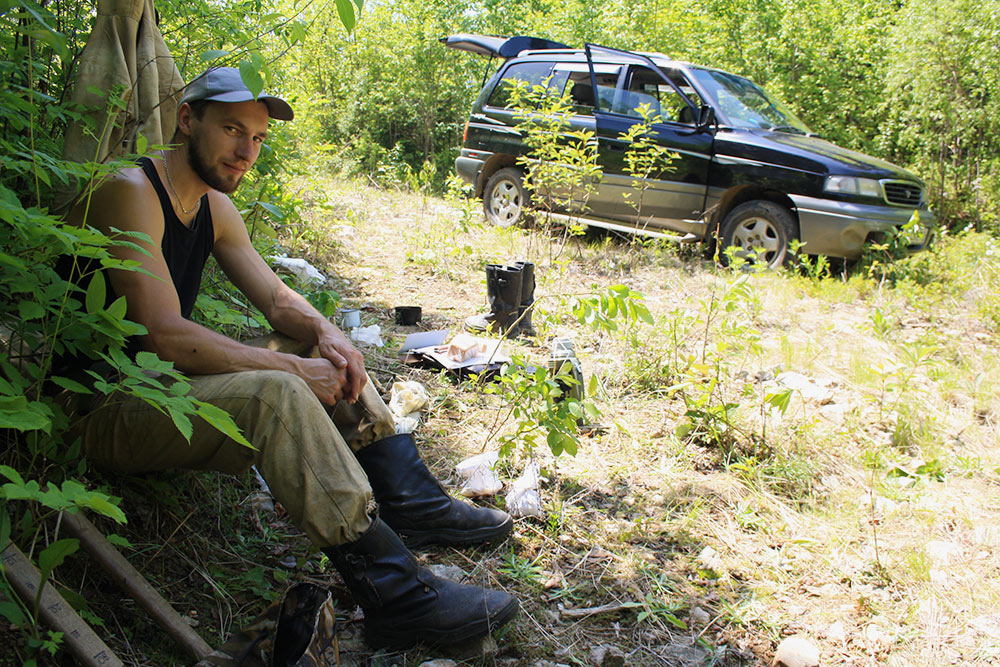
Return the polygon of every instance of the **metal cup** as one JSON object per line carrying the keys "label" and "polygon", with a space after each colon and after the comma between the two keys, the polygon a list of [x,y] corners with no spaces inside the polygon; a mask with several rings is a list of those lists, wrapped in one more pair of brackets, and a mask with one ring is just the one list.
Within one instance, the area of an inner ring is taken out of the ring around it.
{"label": "metal cup", "polygon": [[359,327],[361,323],[360,314],[360,310],[356,309],[344,309],[341,311],[342,325],[343,328],[348,329]]}

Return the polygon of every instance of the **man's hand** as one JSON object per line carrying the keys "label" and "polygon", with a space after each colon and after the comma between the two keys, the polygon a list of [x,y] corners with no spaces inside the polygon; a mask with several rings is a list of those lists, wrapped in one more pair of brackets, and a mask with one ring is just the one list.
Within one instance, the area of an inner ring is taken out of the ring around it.
{"label": "man's hand", "polygon": [[339,400],[347,398],[348,382],[348,373],[345,367],[338,367],[326,358],[303,358],[298,361],[299,374],[322,403],[332,406]]}
{"label": "man's hand", "polygon": [[341,332],[337,331],[323,336],[319,339],[317,347],[320,357],[346,373],[346,385],[343,389],[343,399],[352,404],[357,400],[367,380],[363,356]]}

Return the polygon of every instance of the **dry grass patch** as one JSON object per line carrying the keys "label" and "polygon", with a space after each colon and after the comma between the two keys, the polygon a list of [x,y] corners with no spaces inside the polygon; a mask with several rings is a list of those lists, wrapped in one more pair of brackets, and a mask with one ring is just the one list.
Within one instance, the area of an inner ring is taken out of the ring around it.
{"label": "dry grass patch", "polygon": [[[997,519],[996,337],[966,299],[945,312],[927,304],[911,284],[904,294],[861,278],[816,280],[792,275],[736,275],[717,269],[695,253],[593,233],[564,241],[560,230],[488,228],[464,205],[415,195],[334,185],[330,213],[352,227],[329,266],[347,303],[369,306],[366,317],[398,340],[405,333],[390,322],[392,305],[422,304],[427,328],[459,329],[463,319],[485,307],[484,264],[526,258],[536,262],[539,340],[517,340],[508,345],[537,364],[545,363],[547,338],[564,332],[574,336],[586,375],[599,377],[603,430],[583,438],[575,458],[536,451],[547,479],[542,491],[548,519],[519,521],[514,537],[490,556],[496,582],[519,595],[526,611],[491,662],[499,664],[586,663],[592,649],[609,644],[621,649],[630,664],[750,664],[767,659],[782,636],[801,633],[821,648],[824,664],[987,664],[1000,657]],[[431,372],[400,368],[385,356],[385,373],[421,379],[436,398],[420,434],[435,470],[446,477],[460,458],[497,446],[489,437],[506,397],[487,395]],[[567,314],[567,298],[620,283],[642,292],[656,323],[609,334],[587,330]],[[682,429],[698,391],[708,391],[707,404],[736,403],[722,433]],[[783,415],[764,404],[782,371],[799,372],[821,391],[793,391]],[[713,377],[712,390],[692,388],[698,372]],[[512,476],[523,461],[515,459],[504,469]]]}

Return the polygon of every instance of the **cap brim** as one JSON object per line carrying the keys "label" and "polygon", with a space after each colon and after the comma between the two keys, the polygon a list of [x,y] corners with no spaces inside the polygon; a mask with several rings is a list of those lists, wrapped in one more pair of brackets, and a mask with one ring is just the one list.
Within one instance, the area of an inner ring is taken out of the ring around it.
{"label": "cap brim", "polygon": [[[256,101],[264,103],[268,110],[269,117],[273,118],[277,120],[290,121],[294,119],[294,113],[289,104],[280,98],[271,96],[264,95],[256,98]],[[203,98],[209,101],[214,101],[230,103],[236,103],[250,101],[254,101],[255,99],[249,91],[230,91],[232,92],[221,93]]]}

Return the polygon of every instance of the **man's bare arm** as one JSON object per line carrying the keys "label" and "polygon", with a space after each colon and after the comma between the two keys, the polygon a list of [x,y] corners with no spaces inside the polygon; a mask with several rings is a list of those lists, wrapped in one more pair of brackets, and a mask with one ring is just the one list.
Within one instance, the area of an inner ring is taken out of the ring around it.
{"label": "man's bare arm", "polygon": [[[180,313],[180,304],[161,250],[164,222],[158,198],[140,170],[126,170],[98,190],[92,198],[87,222],[111,236],[114,229],[142,232],[150,236],[152,243],[139,243],[149,254],[123,247],[113,247],[112,252],[120,258],[137,261],[150,275],[134,271],[110,270],[109,278],[116,293],[127,299],[129,318],[146,327],[148,332],[140,341],[144,348],[173,363],[178,369],[191,374],[209,374],[249,370],[283,370],[302,377],[321,401],[332,404],[343,397],[348,372],[325,359],[305,359],[292,355],[247,346],[183,318]],[[74,215],[81,223],[82,213],[78,211]]]}
{"label": "man's bare arm", "polygon": [[211,192],[213,217],[216,227],[216,242],[213,252],[220,265],[236,286],[259,308],[273,328],[297,340],[317,346],[320,356],[346,372],[348,385],[344,387],[344,398],[351,402],[357,399],[367,379],[362,355],[339,329],[318,311],[301,295],[290,288],[278,278],[252,245],[241,217],[227,197]]}

